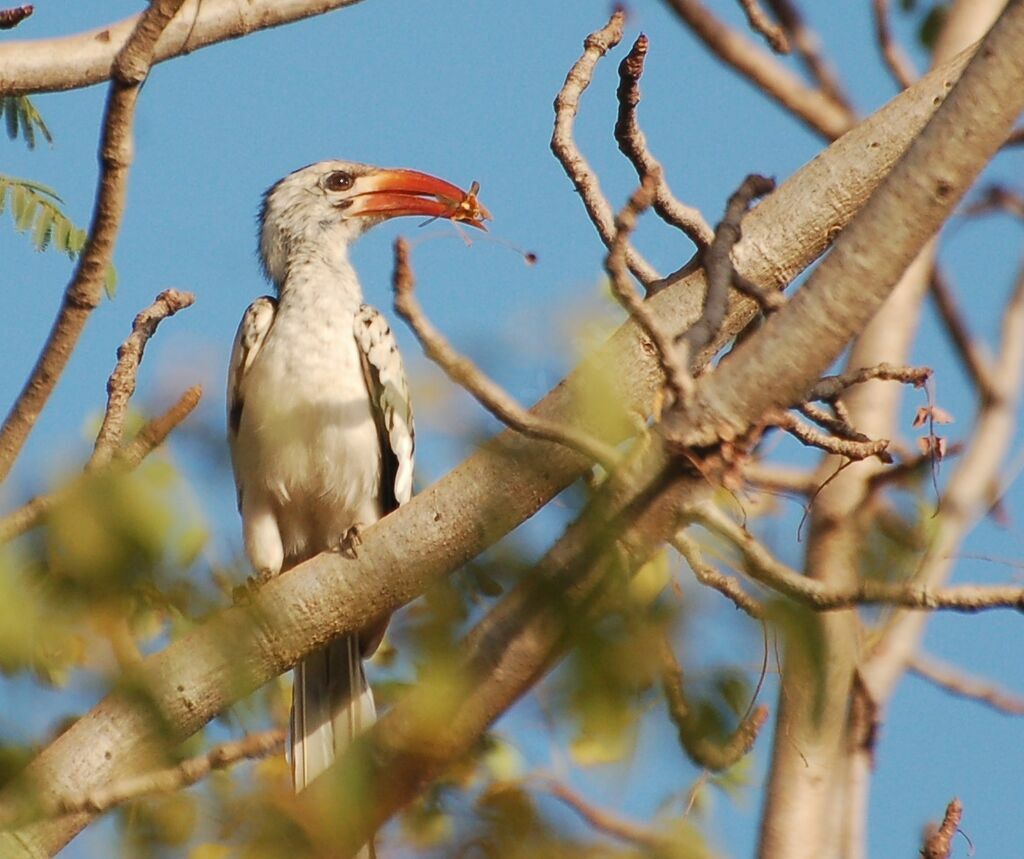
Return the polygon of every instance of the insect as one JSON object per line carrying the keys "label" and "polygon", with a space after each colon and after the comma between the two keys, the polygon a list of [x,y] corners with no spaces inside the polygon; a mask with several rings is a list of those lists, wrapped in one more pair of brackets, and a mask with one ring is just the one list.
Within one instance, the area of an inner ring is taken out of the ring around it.
{"label": "insect", "polygon": [[489,212],[477,199],[480,188],[480,183],[474,180],[469,188],[459,200],[445,200],[451,207],[451,212],[448,216],[452,222],[463,222],[486,231],[486,227],[483,222],[492,218]]}

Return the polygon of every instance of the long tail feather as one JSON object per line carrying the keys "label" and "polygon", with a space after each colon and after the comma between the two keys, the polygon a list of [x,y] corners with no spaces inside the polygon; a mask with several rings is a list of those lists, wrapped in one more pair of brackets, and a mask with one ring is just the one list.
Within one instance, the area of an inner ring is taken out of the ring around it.
{"label": "long tail feather", "polygon": [[[337,759],[358,735],[368,729],[377,719],[372,691],[367,683],[361,661],[358,636],[344,636],[302,661],[294,670],[293,701],[291,719],[291,758],[293,782],[296,792],[302,791]],[[358,859],[367,859],[373,855],[371,844],[358,854]]]}

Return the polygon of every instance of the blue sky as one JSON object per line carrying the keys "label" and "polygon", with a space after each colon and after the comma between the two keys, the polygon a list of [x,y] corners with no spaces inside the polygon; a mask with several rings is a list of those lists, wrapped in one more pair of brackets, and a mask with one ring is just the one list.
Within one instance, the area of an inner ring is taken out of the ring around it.
{"label": "blue sky", "polygon": [[[524,402],[532,402],[554,385],[578,355],[572,338],[587,321],[608,316],[601,290],[602,248],[571,186],[548,150],[554,97],[586,34],[607,20],[605,1],[458,3],[369,0],[352,8],[199,52],[157,67],[141,95],[127,211],[116,254],[120,293],[94,313],[79,348],[0,500],[5,507],[50,483],[87,454],[87,424],[102,408],[106,375],[136,312],[169,285],[196,292],[197,305],[164,325],[146,353],[140,402],[155,410],[198,379],[208,390],[200,415],[218,428],[227,356],[236,324],[248,301],[265,291],[255,259],[255,216],[261,192],[284,174],[311,161],[336,157],[426,170],[463,185],[479,179],[482,198],[495,217],[490,236],[467,245],[450,228],[397,221],[367,235],[355,255],[370,302],[390,311],[390,241],[399,233],[413,240],[420,299],[436,325]],[[872,802],[871,855],[914,855],[921,825],[958,794],[967,808],[963,826],[983,856],[1011,856],[1024,838],[1021,722],[946,697],[912,677],[902,684],[883,730]],[[652,40],[639,115],[652,148],[664,164],[676,194],[717,221],[726,198],[748,171],[785,178],[821,149],[817,139],[735,76],[721,69],[657,2],[632,3],[627,39],[644,30]],[[0,226],[0,282],[4,291],[0,403],[12,401],[35,359],[71,270],[65,257],[35,253],[5,216]],[[96,180],[96,145],[105,87],[35,99],[56,140],[29,153],[20,143],[0,141],[0,172],[37,179],[58,189],[73,220],[86,225]],[[1000,309],[1018,262],[1019,227],[990,219],[954,224],[945,254],[973,330],[990,338],[998,329]],[[412,337],[399,325],[399,336],[416,389],[428,392],[418,413],[420,480],[432,481],[467,454],[469,432],[494,425],[422,359]],[[1024,691],[1019,616],[995,613],[980,618],[941,616],[932,625],[926,646],[938,655]],[[873,46],[868,3],[805,4],[862,113],[878,107],[895,93]],[[619,49],[600,66],[578,120],[578,140],[616,206],[633,190],[634,175],[611,139]],[[664,791],[683,787],[694,774],[654,727],[642,737],[641,756],[627,780],[598,777],[595,796],[638,816],[647,814]],[[227,560],[239,547],[231,479],[182,442],[174,450],[211,525],[211,554]],[[703,595],[686,637],[712,661],[758,660],[761,640],[756,630],[739,630],[712,595]],[[966,435],[973,402],[930,310],[914,359],[936,368],[938,403],[958,416],[950,437]],[[32,19],[2,38],[42,38],[97,26],[138,11],[138,3],[61,4],[41,0]],[[735,801],[721,797],[709,814],[715,842],[734,856],[751,855],[758,807],[756,783]],[[1020,560],[1019,513],[1024,496],[1017,484],[1006,499],[1011,528],[982,524],[963,551]],[[652,221],[645,222],[637,241],[653,264],[667,272],[690,257],[688,242]],[[1007,581],[1020,571],[967,559],[958,566],[957,581]],[[29,698],[0,682],[0,724],[15,722]],[[782,523],[772,543],[781,556],[798,563],[795,523]],[[103,855],[103,829],[72,843],[68,856]],[[1020,149],[994,170],[1005,180],[1021,173]],[[540,547],[553,531],[543,520],[525,534]],[[508,722],[513,737],[532,723],[528,710]],[[756,770],[760,773],[770,746],[766,735],[757,743]],[[528,268],[510,245],[536,252],[539,264]],[[717,2],[721,14],[739,23],[738,3]],[[923,400],[910,394],[907,409],[908,417]]]}

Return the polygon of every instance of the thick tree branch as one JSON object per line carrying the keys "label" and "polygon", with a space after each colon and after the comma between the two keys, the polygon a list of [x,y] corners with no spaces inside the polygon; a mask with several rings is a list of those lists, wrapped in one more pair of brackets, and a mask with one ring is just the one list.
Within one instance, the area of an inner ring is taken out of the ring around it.
{"label": "thick tree branch", "polygon": [[[81,88],[111,79],[114,74],[115,58],[128,41],[144,13],[93,31],[53,39],[9,42],[0,45],[0,95],[19,95]],[[355,4],[361,0],[250,0],[242,4],[235,0],[187,0],[180,15],[167,28],[155,43],[152,60],[154,64],[224,41],[244,36],[252,32],[278,26]]]}
{"label": "thick tree branch", "polygon": [[87,240],[63,297],[62,304],[43,349],[25,385],[0,428],[0,484],[6,478],[70,358],[90,314],[100,302],[104,280],[111,261],[125,203],[128,172],[133,159],[133,121],[138,95],[154,60],[154,51],[161,34],[180,8],[185,0],[155,0],[143,14],[114,60],[100,146],[100,174],[94,210]]}
{"label": "thick tree branch", "polygon": [[[115,774],[136,772],[154,742],[151,715],[158,712],[175,737],[185,739],[230,704],[338,635],[356,630],[419,595],[433,581],[471,559],[529,516],[582,473],[589,463],[559,445],[528,440],[509,430],[481,449],[444,479],[365,532],[358,562],[326,554],[291,570],[264,587],[249,608],[223,611],[143,663],[140,669],[151,702],[140,702],[138,695],[111,694],[63,734],[28,767],[23,780],[9,785],[0,796],[2,805],[22,802],[26,781],[54,795],[77,793],[108,783]],[[924,78],[788,180],[744,220],[744,240],[736,250],[736,264],[743,274],[758,283],[785,284],[823,251],[830,236],[848,222],[944,97],[947,79],[955,79],[967,58],[961,58]],[[537,413],[552,420],[578,420],[576,407],[596,369],[611,367],[609,405],[621,405],[621,421],[582,426],[614,444],[635,432],[635,414],[647,415],[663,380],[661,370],[630,321],[596,355],[537,406]],[[0,853],[21,856],[56,851],[92,819],[83,813],[0,835]],[[699,271],[672,284],[649,300],[650,309],[676,334],[699,317],[703,277]],[[755,310],[740,305],[726,321],[723,331],[741,330]],[[842,187],[841,202],[827,189]]]}

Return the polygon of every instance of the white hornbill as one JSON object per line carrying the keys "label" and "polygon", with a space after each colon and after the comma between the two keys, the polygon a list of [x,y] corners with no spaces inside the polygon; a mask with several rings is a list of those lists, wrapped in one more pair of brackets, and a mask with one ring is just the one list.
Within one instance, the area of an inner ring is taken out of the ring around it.
{"label": "white hornbill", "polygon": [[[360,285],[349,259],[349,245],[371,226],[400,215],[438,216],[482,228],[487,214],[474,195],[435,177],[409,170],[384,169],[343,161],[325,161],[300,169],[275,184],[264,197],[259,226],[259,256],[277,297],[263,296],[249,306],[238,329],[231,358],[228,389],[229,437],[246,550],[258,583],[315,555],[350,543],[358,528],[374,522],[411,498],[413,473],[414,429],[406,379],[393,335],[382,314],[364,302]],[[291,761],[295,788],[302,791],[375,717],[373,698],[360,662],[376,649],[384,630],[382,625],[338,640],[302,661],[295,669],[291,726]]]}

